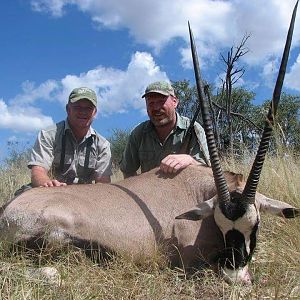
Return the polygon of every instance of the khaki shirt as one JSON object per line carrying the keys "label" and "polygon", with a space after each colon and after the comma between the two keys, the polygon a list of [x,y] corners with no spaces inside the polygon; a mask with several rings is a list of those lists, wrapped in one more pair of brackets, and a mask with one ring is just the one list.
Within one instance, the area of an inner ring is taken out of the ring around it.
{"label": "khaki shirt", "polygon": [[[103,176],[109,176],[112,174],[111,167],[111,157],[110,144],[105,138],[100,135],[92,128],[90,128],[87,134],[80,143],[77,142],[70,128],[67,120],[57,123],[56,125],[44,130],[40,131],[30,155],[30,160],[28,164],[29,169],[33,166],[40,166],[53,173],[54,178],[60,181],[68,183],[90,183],[97,178]],[[63,134],[65,134],[65,156],[63,162],[63,170],[61,170],[61,159]],[[88,165],[85,167],[86,152],[87,153]]]}
{"label": "khaki shirt", "polygon": [[[190,124],[190,119],[177,115],[177,120],[176,125],[164,142],[162,144],[159,139],[154,126],[149,120],[142,123],[135,127],[130,134],[128,142],[124,151],[120,166],[121,171],[126,174],[131,174],[137,171],[141,166],[141,172],[145,172],[159,166],[161,162],[167,155],[172,154],[179,153],[183,140],[185,134]],[[200,124],[196,122],[194,125],[194,130],[192,132],[192,137],[189,146],[188,153],[196,160],[204,164],[209,165],[209,155],[204,131]]]}

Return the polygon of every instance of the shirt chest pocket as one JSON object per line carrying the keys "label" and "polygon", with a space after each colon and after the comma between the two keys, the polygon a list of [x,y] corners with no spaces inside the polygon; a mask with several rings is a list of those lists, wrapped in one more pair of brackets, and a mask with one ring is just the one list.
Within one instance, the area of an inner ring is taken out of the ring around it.
{"label": "shirt chest pocket", "polygon": [[91,152],[90,152],[87,158],[85,154],[84,155],[80,155],[78,158],[78,164],[80,168],[84,168],[87,159],[87,165],[88,169],[95,169],[96,167],[97,162],[97,158],[95,154]]}
{"label": "shirt chest pocket", "polygon": [[140,151],[139,153],[139,157],[141,162],[154,161],[155,159],[155,152],[153,151]]}
{"label": "shirt chest pocket", "polygon": [[160,162],[155,152],[153,151],[141,151],[140,150],[139,155],[141,170],[142,172],[146,172],[154,168],[155,167],[159,166]]}
{"label": "shirt chest pocket", "polygon": [[56,167],[60,167],[61,163],[61,159],[63,164],[63,165],[67,165],[67,166],[71,165],[74,160],[74,153],[67,151],[65,152],[67,153],[63,153],[62,154],[61,149],[56,149],[54,153],[53,165]]}

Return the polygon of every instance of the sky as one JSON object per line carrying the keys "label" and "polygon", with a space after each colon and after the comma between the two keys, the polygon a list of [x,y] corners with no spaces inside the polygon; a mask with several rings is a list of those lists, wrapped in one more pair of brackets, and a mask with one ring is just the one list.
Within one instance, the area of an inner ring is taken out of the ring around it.
{"label": "sky", "polygon": [[[15,145],[21,150],[32,146],[39,130],[53,125],[66,117],[65,107],[70,92],[75,87],[86,86],[95,90],[99,102],[97,115],[92,126],[104,137],[109,138],[115,129],[129,130],[139,123],[147,119],[144,100],[140,97],[149,83],[159,80],[189,80],[194,85],[194,75],[192,65],[187,22],[190,22],[195,39],[203,79],[218,86],[224,73],[224,66],[221,61],[220,54],[226,55],[231,46],[238,46],[244,35],[251,35],[246,44],[249,51],[238,63],[247,70],[238,84],[255,93],[255,105],[271,98],[276,77],[295,0],[152,0],[9,0],[0,3],[0,163],[12,151],[8,145]],[[300,95],[300,20],[299,12],[296,21],[291,52],[283,89],[288,93]]]}

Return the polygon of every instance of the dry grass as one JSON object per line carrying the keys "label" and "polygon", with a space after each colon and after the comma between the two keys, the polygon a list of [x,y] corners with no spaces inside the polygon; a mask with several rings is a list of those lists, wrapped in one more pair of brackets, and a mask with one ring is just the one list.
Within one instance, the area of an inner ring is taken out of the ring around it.
{"label": "dry grass", "polygon": [[[80,251],[75,249],[59,250],[54,255],[50,256],[44,251],[33,259],[22,253],[15,254],[0,248],[0,299],[300,299],[300,224],[299,219],[284,220],[269,216],[262,216],[262,226],[257,249],[250,267],[253,274],[254,282],[252,287],[230,286],[207,269],[187,279],[182,270],[171,269],[158,257],[140,264],[133,263],[130,259],[117,256],[108,261],[103,261],[98,264],[88,258]],[[286,158],[276,157],[268,158],[264,167],[259,188],[260,192],[277,199],[283,200],[300,208],[300,162],[295,158],[291,156]],[[5,201],[19,185],[28,182],[28,174],[22,175],[19,165],[9,170],[0,170],[1,181],[1,202]],[[33,268],[46,265],[56,267],[59,271],[61,278],[59,285],[54,285],[37,278],[30,278],[27,273],[28,268]],[[249,168],[249,164],[245,165],[233,161],[224,163],[224,168],[247,175]],[[113,181],[119,180],[117,175]]]}

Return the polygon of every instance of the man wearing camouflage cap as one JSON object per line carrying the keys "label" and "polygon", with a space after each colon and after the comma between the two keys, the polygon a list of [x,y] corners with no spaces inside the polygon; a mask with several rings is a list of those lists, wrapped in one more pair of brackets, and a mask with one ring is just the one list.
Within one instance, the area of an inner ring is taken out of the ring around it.
{"label": "man wearing camouflage cap", "polygon": [[51,127],[40,131],[30,155],[30,161],[27,166],[31,169],[31,186],[34,187],[42,186],[47,187],[61,186],[76,183],[89,183],[96,182],[106,183],[110,182],[111,170],[111,154],[109,142],[95,131],[91,126],[97,111],[97,97],[95,92],[89,88],[85,87],[81,87],[73,89],[69,96],[68,102],[66,106],[67,115],[67,119],[58,123]]}
{"label": "man wearing camouflage cap", "polygon": [[139,168],[141,168],[141,172],[145,172],[159,166],[162,171],[166,173],[175,173],[189,165],[195,165],[200,164],[209,165],[209,155],[204,131],[202,127],[196,122],[192,131],[192,136],[187,150],[187,154],[179,154],[183,143],[185,134],[191,121],[187,118],[179,115],[176,111],[178,105],[178,101],[173,88],[169,82],[163,81],[159,81],[150,84],[146,89],[143,97],[146,101],[147,112],[150,120],[144,122],[138,125],[132,130],[121,161],[120,168],[125,178],[136,175]]}

